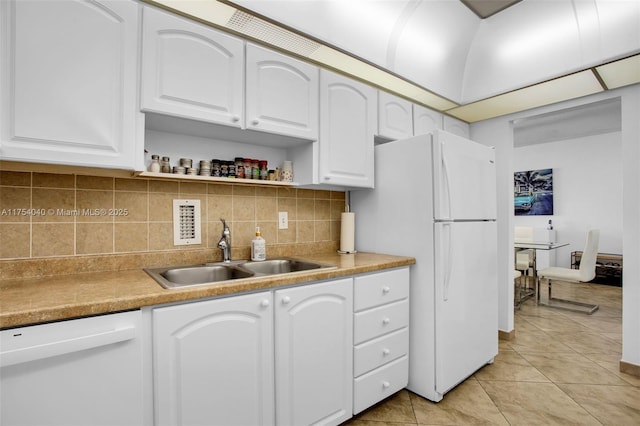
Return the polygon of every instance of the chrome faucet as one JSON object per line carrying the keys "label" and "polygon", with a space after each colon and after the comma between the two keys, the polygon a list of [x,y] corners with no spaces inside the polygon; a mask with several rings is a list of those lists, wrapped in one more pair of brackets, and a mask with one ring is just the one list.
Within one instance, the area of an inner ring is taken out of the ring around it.
{"label": "chrome faucet", "polygon": [[225,219],[221,218],[220,220],[222,221],[223,227],[222,235],[217,245],[223,252],[223,260],[226,264],[231,262],[231,237],[230,230],[226,223]]}

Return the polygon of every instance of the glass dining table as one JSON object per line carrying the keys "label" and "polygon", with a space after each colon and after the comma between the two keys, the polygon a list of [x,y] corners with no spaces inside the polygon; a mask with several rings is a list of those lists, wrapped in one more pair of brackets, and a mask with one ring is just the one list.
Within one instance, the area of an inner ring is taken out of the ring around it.
{"label": "glass dining table", "polygon": [[531,259],[531,263],[533,284],[533,288],[528,287],[528,282],[524,296],[521,295],[515,302],[517,306],[518,306],[526,300],[535,295],[535,301],[538,305],[539,297],[539,286],[537,270],[536,254],[538,250],[553,250],[570,245],[569,243],[557,242],[548,242],[528,240],[516,240],[514,243],[514,249],[516,253],[522,250],[531,250],[532,254]]}

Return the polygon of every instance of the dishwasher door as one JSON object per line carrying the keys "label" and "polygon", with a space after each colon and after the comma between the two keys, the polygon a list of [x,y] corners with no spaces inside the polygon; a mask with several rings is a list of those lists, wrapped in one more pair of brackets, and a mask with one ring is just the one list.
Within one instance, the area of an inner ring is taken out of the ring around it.
{"label": "dishwasher door", "polygon": [[143,411],[141,315],[140,311],[127,312],[11,329],[0,332],[0,424],[8,426],[21,425],[71,425],[94,426],[143,425]]}

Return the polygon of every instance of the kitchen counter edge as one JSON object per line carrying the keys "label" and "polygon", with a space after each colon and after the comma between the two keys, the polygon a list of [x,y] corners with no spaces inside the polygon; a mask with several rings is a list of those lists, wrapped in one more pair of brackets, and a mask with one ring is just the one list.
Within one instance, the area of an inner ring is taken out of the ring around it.
{"label": "kitchen counter edge", "polygon": [[373,253],[305,255],[304,259],[335,265],[336,269],[330,269],[234,280],[228,283],[197,286],[178,289],[164,289],[141,269],[118,271],[82,273],[49,277],[0,280],[0,329],[9,328],[137,309],[147,306],[265,290],[281,287],[372,272],[415,264],[415,258]]}

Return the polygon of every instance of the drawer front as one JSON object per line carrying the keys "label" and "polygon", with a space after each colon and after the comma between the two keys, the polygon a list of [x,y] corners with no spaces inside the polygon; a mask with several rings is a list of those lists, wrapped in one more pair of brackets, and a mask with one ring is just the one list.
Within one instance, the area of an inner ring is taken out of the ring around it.
{"label": "drawer front", "polygon": [[408,326],[409,320],[409,307],[408,298],[404,300],[354,314],[354,344],[358,344],[374,338]]}
{"label": "drawer front", "polygon": [[354,301],[354,308],[355,312],[406,298],[409,296],[409,285],[410,279],[408,266],[405,268],[377,273],[365,276],[360,276],[355,278],[354,290],[355,294]]}
{"label": "drawer front", "polygon": [[403,357],[354,380],[354,414],[358,413],[400,390],[406,387],[408,383],[408,356]]}
{"label": "drawer front", "polygon": [[357,377],[367,372],[379,367],[403,356],[408,353],[409,339],[408,327],[384,336],[359,345],[354,348],[354,377]]}

